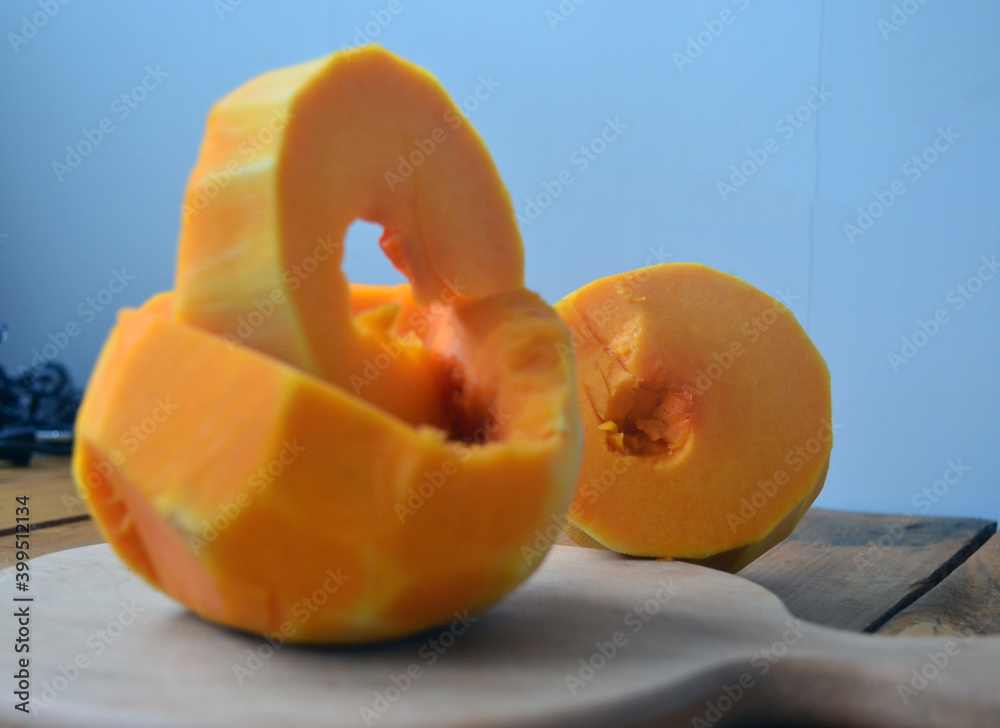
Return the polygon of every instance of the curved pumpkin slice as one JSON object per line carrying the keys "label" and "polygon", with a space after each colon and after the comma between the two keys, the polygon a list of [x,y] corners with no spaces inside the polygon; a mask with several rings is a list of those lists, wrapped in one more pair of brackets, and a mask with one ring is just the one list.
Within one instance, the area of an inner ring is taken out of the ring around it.
{"label": "curved pumpkin slice", "polygon": [[[374,45],[258,76],[217,103],[209,117],[201,153],[187,189],[176,284],[178,319],[270,354],[356,394],[411,423],[441,423],[439,380],[432,377],[431,354],[411,340],[389,341],[384,327],[362,325],[351,316],[348,284],[340,269],[345,231],[355,218],[383,224],[382,249],[409,279],[419,305],[487,296],[523,286],[523,250],[510,199],[482,140],[431,75]],[[372,367],[386,357],[408,359],[400,366]]]}
{"label": "curved pumpkin slice", "polygon": [[478,611],[496,601],[528,575],[538,563],[521,554],[550,516],[567,508],[576,482],[580,442],[571,368],[557,354],[569,342],[565,326],[543,301],[522,290],[452,306],[427,334],[439,342],[443,355],[465,359],[466,381],[453,405],[460,421],[450,442],[439,429],[411,426],[336,387],[244,346],[232,349],[220,338],[171,319],[163,296],[140,311],[123,311],[100,356],[79,414],[73,473],[104,534],[122,558],[146,579],[209,620],[291,642],[359,642],[405,635],[452,620],[454,611]]}
{"label": "curved pumpkin slice", "polygon": [[175,296],[173,291],[165,291],[152,296],[142,305],[141,309],[145,312],[160,316],[166,318],[174,318],[175,300]]}
{"label": "curved pumpkin slice", "polygon": [[788,308],[737,278],[698,264],[666,264],[595,281],[564,298],[554,306],[572,330],[577,359],[578,399],[584,423],[584,461],[566,532],[583,545],[597,546],[632,555],[691,560],[735,572],[787,536],[820,491],[825,478],[832,442],[830,379],[824,361]]}

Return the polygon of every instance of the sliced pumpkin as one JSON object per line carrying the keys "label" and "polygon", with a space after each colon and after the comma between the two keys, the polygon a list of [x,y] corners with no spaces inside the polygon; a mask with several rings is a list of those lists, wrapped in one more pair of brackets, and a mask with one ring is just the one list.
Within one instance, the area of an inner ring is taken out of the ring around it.
{"label": "sliced pumpkin", "polygon": [[[148,580],[209,620],[263,634],[285,633],[288,640],[303,642],[355,642],[408,634],[448,620],[455,610],[482,610],[520,582],[533,568],[520,552],[552,513],[566,507],[576,475],[571,411],[560,401],[566,375],[551,340],[563,327],[526,292],[512,292],[496,303],[505,322],[481,330],[482,304],[469,304],[453,311],[456,333],[483,357],[469,370],[479,376],[476,406],[490,404],[480,420],[464,422],[469,429],[449,441],[440,429],[413,427],[334,386],[248,348],[229,349],[224,340],[152,312],[125,310],[104,348],[82,406],[73,473],[104,534],[124,559]],[[305,620],[301,602],[311,596],[319,607]],[[533,312],[531,331],[519,320],[526,309]],[[141,442],[129,438],[138,426]]]}
{"label": "sliced pumpkin", "polygon": [[209,117],[201,153],[188,185],[176,280],[177,314],[181,321],[258,349],[355,393],[412,423],[444,420],[424,350],[399,341],[405,363],[372,377],[372,363],[386,352],[383,336],[351,318],[349,285],[340,267],[346,230],[356,218],[383,225],[382,247],[397,268],[408,277],[418,304],[449,303],[460,298],[480,298],[523,286],[523,249],[510,199],[484,143],[436,80],[428,73],[378,47],[370,46],[262,75],[217,102]]}
{"label": "sliced pumpkin", "polygon": [[578,378],[578,400],[584,424],[584,458],[577,492],[570,510],[567,531],[577,542],[633,555],[696,561],[735,572],[787,536],[819,493],[826,476],[833,435],[829,373],[821,356],[787,306],[738,278],[698,264],[665,264],[594,281],[559,301],[555,307],[572,331]]}
{"label": "sliced pumpkin", "polygon": [[[523,253],[510,202],[483,144],[431,76],[378,48],[368,48],[261,76],[221,101],[211,115],[198,165],[190,181],[175,291],[157,295],[138,311],[123,310],[92,375],[77,420],[74,476],[106,538],[127,563],[154,585],[214,622],[295,642],[361,642],[407,635],[451,620],[455,612],[483,610],[519,583],[539,564],[521,553],[554,514],[566,510],[575,485],[582,445],[572,363],[559,355],[570,334],[552,308],[523,287]],[[352,290],[340,269],[343,233],[358,216],[384,224],[383,248],[413,286]],[[443,124],[448,134],[401,187],[389,188],[383,174],[410,145]],[[260,143],[263,128],[272,128],[270,140],[251,161],[241,150],[249,137]]]}

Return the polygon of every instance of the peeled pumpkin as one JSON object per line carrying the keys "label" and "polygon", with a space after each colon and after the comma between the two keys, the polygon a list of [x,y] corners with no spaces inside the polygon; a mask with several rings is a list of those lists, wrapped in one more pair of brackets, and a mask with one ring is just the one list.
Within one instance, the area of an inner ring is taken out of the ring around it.
{"label": "peeled pumpkin", "polygon": [[569,511],[565,530],[579,544],[637,556],[690,560],[731,572],[739,570],[789,535],[821,490],[826,476],[833,437],[829,372],[823,359],[787,306],[740,279],[699,264],[668,263],[594,281],[554,304],[571,330],[578,377],[578,401],[584,425],[584,456],[577,491]]}
{"label": "peeled pumpkin", "polygon": [[[572,361],[560,356],[570,334],[552,308],[523,286],[523,250],[510,200],[481,140],[433,77],[375,46],[262,75],[219,101],[209,118],[199,159],[188,185],[175,290],[155,297],[139,310],[122,310],[97,362],[78,417],[73,469],[78,486],[108,541],[127,564],[154,585],[210,621],[291,642],[354,643],[404,636],[483,610],[524,580],[538,564],[521,551],[572,498],[580,463],[581,437]],[[381,247],[411,282],[402,288],[350,286],[340,268],[345,230],[358,217],[384,225]],[[428,138],[440,140],[406,180],[391,186],[385,177]],[[262,129],[271,129],[270,140],[250,161],[241,151],[248,138],[262,143]]]}
{"label": "peeled pumpkin", "polygon": [[[401,364],[366,377],[363,364],[385,353],[384,336],[352,319],[349,284],[340,267],[345,231],[356,218],[383,225],[380,247],[410,282],[417,303],[445,305],[456,297],[480,298],[523,287],[523,247],[509,196],[481,138],[431,75],[377,47],[371,46],[265,74],[219,100],[209,116],[201,154],[187,186],[176,282],[177,319],[260,350],[348,390],[414,424],[430,420],[442,426],[446,415],[434,390],[432,354],[417,342],[399,340]],[[404,179],[396,172],[406,163],[414,171]],[[289,304],[274,306],[274,292]]]}

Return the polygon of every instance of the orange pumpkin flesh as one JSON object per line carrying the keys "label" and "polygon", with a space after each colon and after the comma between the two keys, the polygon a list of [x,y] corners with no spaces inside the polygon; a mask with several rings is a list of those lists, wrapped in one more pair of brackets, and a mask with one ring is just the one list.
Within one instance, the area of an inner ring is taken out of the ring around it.
{"label": "orange pumpkin flesh", "polygon": [[[483,377],[493,411],[469,437],[483,444],[446,439],[439,429],[413,427],[314,377],[241,346],[231,351],[224,340],[147,311],[124,311],[102,354],[81,411],[81,441],[74,464],[79,483],[107,537],[130,565],[159,587],[210,620],[264,634],[279,633],[286,622],[294,626],[293,641],[363,641],[408,634],[447,620],[455,610],[480,610],[500,598],[531,571],[520,550],[550,514],[566,507],[575,477],[575,438],[565,436],[569,412],[560,410],[558,392],[532,400],[518,396],[526,387],[566,389],[558,373],[562,366],[548,337],[562,328],[553,315],[539,318],[530,342],[514,343],[500,328],[489,354],[522,360],[537,354],[548,356],[548,364],[493,381]],[[305,622],[292,611],[304,598],[323,588],[327,570],[346,578],[321,611]],[[162,402],[171,411],[133,452],[122,441],[141,418],[163,416],[155,407]],[[510,334],[523,335],[520,309],[537,305],[525,293],[505,294]],[[474,326],[477,311],[461,308],[454,315]],[[477,330],[461,331],[475,347]]]}
{"label": "orange pumpkin flesh", "polygon": [[638,556],[692,560],[735,572],[788,535],[822,488],[832,445],[830,380],[824,361],[790,311],[778,301],[737,278],[697,264],[666,264],[595,281],[556,303],[556,309],[572,331],[577,364],[578,400],[584,424],[584,458],[576,496],[569,512],[568,532],[577,542]]}
{"label": "orange pumpkin flesh", "polygon": [[[123,559],[147,580],[211,621],[293,642],[361,642],[407,635],[488,607],[524,579],[538,564],[521,553],[552,516],[568,507],[578,472],[581,442],[572,363],[559,356],[569,333],[552,308],[523,287],[521,244],[510,203],[482,143],[464,120],[409,181],[410,189],[389,190],[378,176],[401,144],[455,108],[429,76],[379,49],[366,49],[265,75],[227,97],[213,113],[187,198],[191,205],[215,172],[218,188],[209,205],[189,211],[182,234],[176,291],[155,296],[139,311],[122,311],[95,368],[77,420],[74,476],[105,536]],[[358,216],[385,224],[384,247],[414,285],[395,288],[349,286],[339,268],[341,235]],[[239,141],[286,105],[291,112],[279,138],[251,164],[238,165]],[[286,265],[314,252],[321,226],[333,242],[321,267],[293,286]],[[235,327],[241,316],[253,330],[244,337]]]}
{"label": "orange pumpkin flesh", "polygon": [[[356,218],[383,225],[382,249],[409,279],[418,304],[484,297],[523,286],[523,250],[510,200],[483,141],[431,75],[377,47],[371,46],[258,76],[217,103],[209,118],[201,155],[188,183],[177,273],[177,314],[180,320],[256,348],[355,393],[411,423],[443,423],[428,353],[401,340],[403,365],[390,367],[374,378],[365,374],[384,348],[378,336],[350,317],[348,282],[340,269],[345,231]],[[409,177],[398,176],[406,164],[413,170]]]}

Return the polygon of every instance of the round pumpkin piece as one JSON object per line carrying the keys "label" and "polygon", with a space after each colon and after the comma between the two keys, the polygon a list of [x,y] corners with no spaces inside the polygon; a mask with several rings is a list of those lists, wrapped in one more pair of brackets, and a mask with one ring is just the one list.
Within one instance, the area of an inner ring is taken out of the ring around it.
{"label": "round pumpkin piece", "polygon": [[578,400],[584,424],[584,458],[577,492],[569,513],[567,532],[580,543],[638,556],[691,560],[734,573],[787,536],[817,496],[825,480],[833,438],[829,372],[821,356],[787,306],[738,278],[698,264],[665,264],[594,281],[559,301],[555,307],[570,328],[577,360]]}

